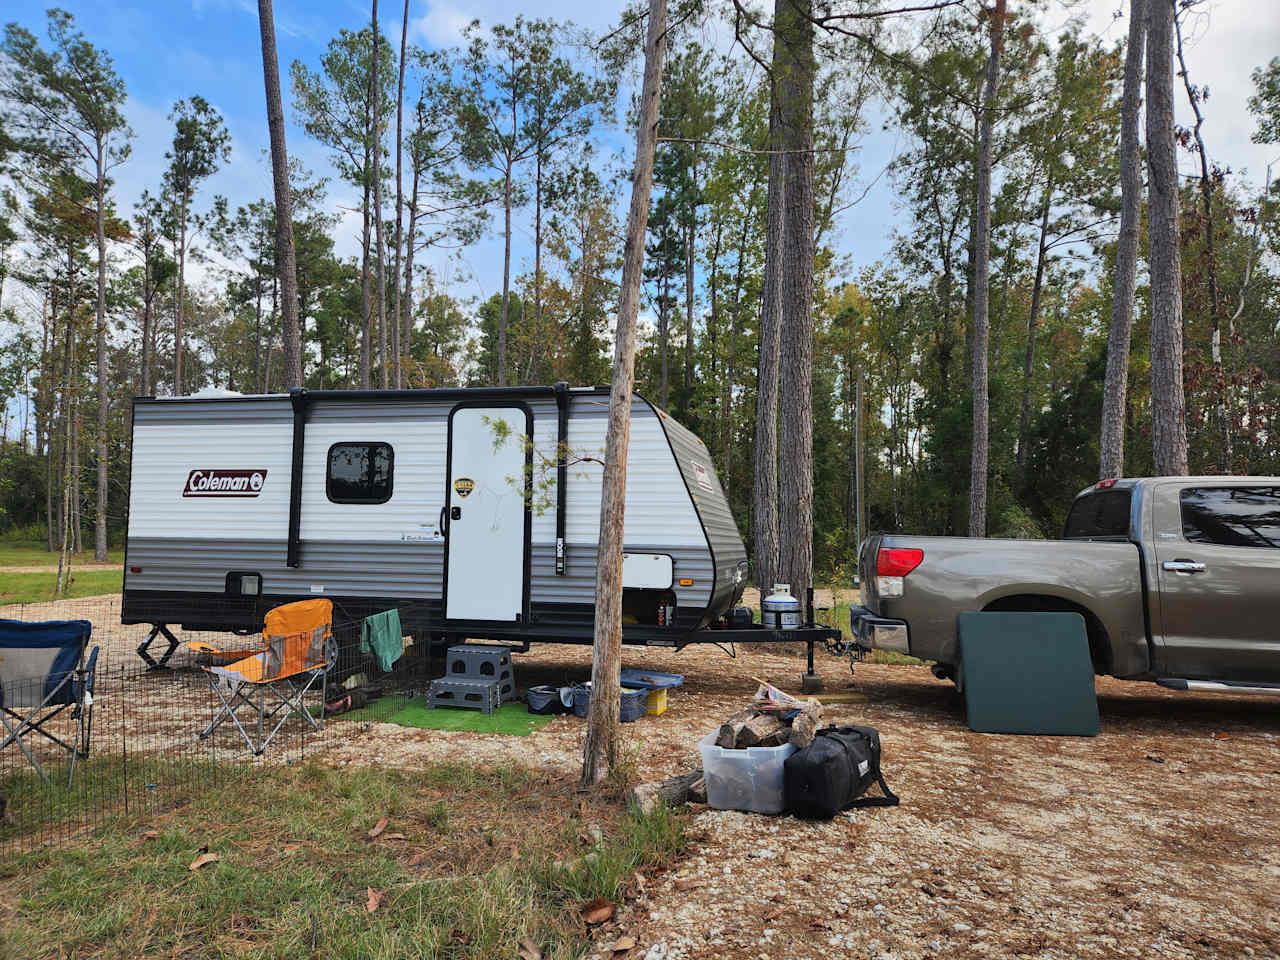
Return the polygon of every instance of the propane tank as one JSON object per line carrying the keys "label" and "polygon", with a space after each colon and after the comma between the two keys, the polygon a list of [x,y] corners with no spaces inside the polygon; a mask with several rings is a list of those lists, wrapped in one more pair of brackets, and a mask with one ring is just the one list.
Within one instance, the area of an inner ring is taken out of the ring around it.
{"label": "propane tank", "polygon": [[767,629],[795,630],[800,624],[800,601],[791,595],[789,584],[774,584],[774,592],[762,600],[762,625]]}

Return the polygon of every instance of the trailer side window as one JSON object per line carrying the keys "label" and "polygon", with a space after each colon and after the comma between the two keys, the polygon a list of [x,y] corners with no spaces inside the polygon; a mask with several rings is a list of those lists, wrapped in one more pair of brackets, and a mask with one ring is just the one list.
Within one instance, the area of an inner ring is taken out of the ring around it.
{"label": "trailer side window", "polygon": [[381,504],[391,500],[393,485],[394,453],[390,444],[379,442],[343,442],[330,446],[327,459],[326,490],[329,501],[341,504]]}

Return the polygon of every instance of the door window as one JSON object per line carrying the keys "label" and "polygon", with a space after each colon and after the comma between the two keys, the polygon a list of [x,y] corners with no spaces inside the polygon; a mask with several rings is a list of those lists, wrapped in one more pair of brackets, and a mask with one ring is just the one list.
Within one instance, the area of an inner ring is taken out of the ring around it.
{"label": "door window", "polygon": [[329,501],[342,504],[380,504],[388,502],[392,496],[394,457],[392,446],[382,442],[345,442],[332,445],[328,452],[326,476],[326,490]]}
{"label": "door window", "polygon": [[1199,487],[1183,489],[1180,496],[1183,536],[1189,542],[1234,546],[1280,548],[1280,487]]}

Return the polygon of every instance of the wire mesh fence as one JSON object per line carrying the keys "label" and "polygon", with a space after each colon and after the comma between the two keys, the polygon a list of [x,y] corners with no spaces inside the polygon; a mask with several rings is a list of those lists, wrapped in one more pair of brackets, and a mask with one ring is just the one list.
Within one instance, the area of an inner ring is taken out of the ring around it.
{"label": "wire mesh fence", "polygon": [[[401,609],[402,647],[391,669],[384,670],[375,651],[362,636],[363,620],[335,616],[320,662],[289,662],[289,643],[270,644],[260,635],[173,630],[180,645],[163,669],[150,668],[135,649],[150,632],[150,625],[121,625],[118,596],[0,607],[0,619],[17,621],[88,620],[93,626],[78,672],[61,663],[46,676],[10,676],[14,663],[25,662],[0,649],[0,718],[0,855],[89,839],[107,826],[146,819],[271,764],[296,764],[393,716],[425,691],[442,661],[432,661],[422,610]],[[248,680],[231,669],[263,671],[260,679]],[[279,725],[274,735],[259,753],[262,735]],[[62,679],[54,698],[57,702],[40,704]],[[92,675],[83,669],[96,646]]]}

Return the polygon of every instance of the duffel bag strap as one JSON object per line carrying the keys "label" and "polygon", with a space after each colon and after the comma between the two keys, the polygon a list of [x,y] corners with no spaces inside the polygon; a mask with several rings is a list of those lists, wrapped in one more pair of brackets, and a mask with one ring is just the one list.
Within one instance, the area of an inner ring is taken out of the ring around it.
{"label": "duffel bag strap", "polygon": [[896,806],[900,803],[900,799],[887,785],[882,772],[877,771],[877,781],[883,796],[877,797],[862,796],[853,801],[847,809],[871,807],[887,807]]}

